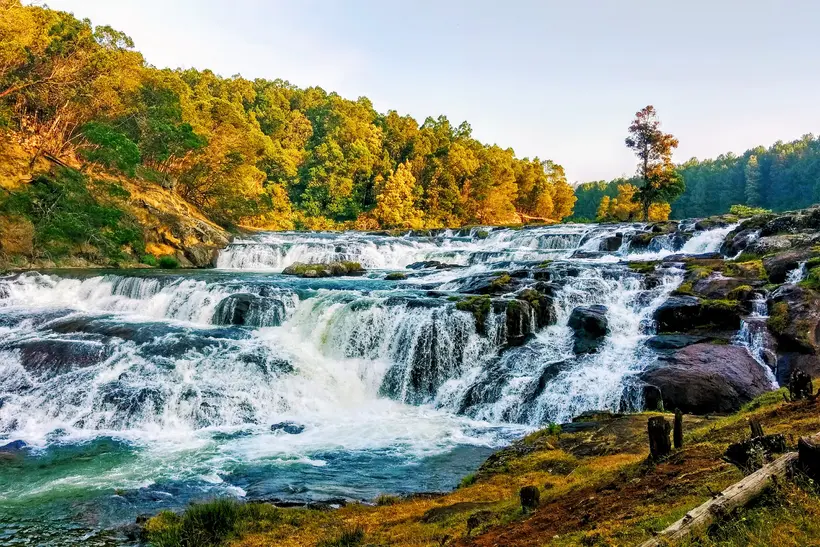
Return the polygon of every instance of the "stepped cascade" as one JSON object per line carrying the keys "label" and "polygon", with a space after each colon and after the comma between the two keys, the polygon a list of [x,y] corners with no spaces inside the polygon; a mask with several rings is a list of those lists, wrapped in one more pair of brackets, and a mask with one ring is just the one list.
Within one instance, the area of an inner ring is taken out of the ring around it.
{"label": "stepped cascade", "polygon": [[[231,243],[217,258],[216,269],[193,271],[54,271],[14,273],[0,277],[0,445],[21,440],[30,452],[20,479],[0,479],[0,495],[13,501],[22,516],[32,500],[67,518],[77,508],[67,500],[78,497],[100,509],[89,529],[102,529],[122,518],[215,495],[288,499],[369,498],[381,492],[449,489],[494,448],[539,425],[568,421],[588,410],[638,410],[644,404],[638,376],[657,356],[644,342],[654,333],[653,314],[683,280],[675,261],[660,264],[651,274],[637,273],[626,262],[656,260],[675,254],[715,253],[732,226],[700,232],[682,224],[677,234],[655,236],[649,245],[634,245],[648,227],[639,223],[618,225],[561,225],[517,230],[480,228],[391,235],[382,233],[262,233]],[[368,272],[359,277],[301,278],[280,273],[291,264],[358,261]],[[579,352],[570,318],[578,308],[597,310],[607,325],[592,351]],[[766,367],[753,316],[735,338]],[[36,519],[20,516],[20,534],[37,529]],[[384,477],[375,485],[360,474],[361,468]],[[55,472],[38,471],[37,461],[54,463]],[[441,473],[421,473],[432,462]],[[296,430],[275,426],[287,422],[298,424]],[[122,493],[107,502],[111,489]]]}

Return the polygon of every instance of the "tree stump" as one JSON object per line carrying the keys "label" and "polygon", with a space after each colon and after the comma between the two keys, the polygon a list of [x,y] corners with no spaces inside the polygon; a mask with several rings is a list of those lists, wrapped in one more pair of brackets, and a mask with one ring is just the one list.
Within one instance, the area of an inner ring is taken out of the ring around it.
{"label": "tree stump", "polygon": [[683,444],[683,416],[680,410],[676,408],[675,414],[673,432],[673,438],[674,448],[678,449],[682,448]]}
{"label": "tree stump", "polygon": [[798,454],[800,466],[807,475],[816,480],[820,479],[820,434],[807,437],[801,437],[798,442]]}
{"label": "tree stump", "polygon": [[788,386],[791,400],[794,401],[811,398],[813,391],[813,386],[811,377],[805,372],[799,369],[797,369],[791,372]]}
{"label": "tree stump", "polygon": [[731,444],[727,449],[724,456],[724,460],[737,466],[745,475],[763,467],[772,454],[778,453],[782,453],[786,451],[786,440],[783,434],[777,434],[775,435],[767,435],[754,437],[738,443]]}
{"label": "tree stump", "polygon": [[671,452],[671,444],[669,436],[671,429],[670,423],[661,416],[649,418],[648,423],[648,431],[650,450],[650,457],[655,460],[665,457]]}
{"label": "tree stump", "polygon": [[522,509],[525,514],[536,509],[540,502],[540,490],[535,486],[526,486],[521,489],[519,493]]}
{"label": "tree stump", "polygon": [[751,432],[751,437],[752,439],[765,436],[762,426],[758,420],[754,419],[750,419],[749,424]]}

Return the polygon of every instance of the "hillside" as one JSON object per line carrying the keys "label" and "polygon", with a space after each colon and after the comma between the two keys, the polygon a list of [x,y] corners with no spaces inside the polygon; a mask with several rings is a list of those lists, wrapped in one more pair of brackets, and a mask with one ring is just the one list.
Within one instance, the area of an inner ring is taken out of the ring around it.
{"label": "hillside", "polygon": [[224,247],[230,239],[229,233],[211,221],[194,206],[153,182],[140,177],[113,176],[70,158],[58,159],[25,146],[7,133],[5,141],[0,143],[3,171],[0,175],[0,260],[0,267],[21,268],[131,266],[141,265],[153,266],[161,256],[172,265],[200,267],[211,265],[216,250]]}
{"label": "hillside", "polygon": [[524,219],[555,223],[571,214],[575,197],[561,166],[549,160],[517,158],[512,149],[482,143],[473,138],[469,123],[453,124],[444,116],[426,118],[422,123],[393,111],[379,114],[365,96],[352,101],[317,87],[301,89],[285,81],[221,77],[210,71],[157,69],[147,63],[126,34],[106,26],[94,26],[67,13],[11,0],[0,0],[0,123],[0,140],[22,142],[39,157],[74,158],[94,173],[106,172],[111,177],[153,181],[204,212],[210,220],[226,228],[241,225],[270,229],[379,228],[433,228],[480,224],[518,224]]}

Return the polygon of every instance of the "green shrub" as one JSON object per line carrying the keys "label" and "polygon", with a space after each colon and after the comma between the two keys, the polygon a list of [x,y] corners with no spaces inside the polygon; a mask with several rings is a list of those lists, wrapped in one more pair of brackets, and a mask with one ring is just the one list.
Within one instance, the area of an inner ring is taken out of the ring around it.
{"label": "green shrub", "polygon": [[802,286],[808,288],[817,290],[820,289],[820,266],[815,266],[808,270],[806,277],[800,284]]}
{"label": "green shrub", "polygon": [[778,302],[773,305],[772,310],[768,319],[767,324],[770,330],[776,334],[780,334],[784,333],[789,324],[789,308],[787,303],[783,302]]}
{"label": "green shrub", "polygon": [[175,269],[179,267],[179,262],[175,257],[168,255],[159,257],[158,266],[163,269]]}
{"label": "green shrub", "polygon": [[459,487],[464,488],[472,485],[476,483],[477,478],[475,474],[471,473],[462,478],[459,484]]}
{"label": "green shrub", "polygon": [[759,215],[765,214],[769,214],[773,211],[767,209],[756,207],[751,207],[746,205],[740,204],[734,204],[729,209],[729,213],[735,215],[742,218],[746,218]]}
{"label": "green shrub", "polygon": [[140,258],[140,262],[143,264],[154,267],[157,267],[158,263],[157,259],[154,255],[150,254],[145,254]]}

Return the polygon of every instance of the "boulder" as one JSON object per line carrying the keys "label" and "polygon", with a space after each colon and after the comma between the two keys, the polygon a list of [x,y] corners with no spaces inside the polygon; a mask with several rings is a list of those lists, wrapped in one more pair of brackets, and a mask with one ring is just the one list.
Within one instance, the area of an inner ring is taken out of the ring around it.
{"label": "boulder", "polygon": [[749,280],[733,277],[728,277],[718,274],[695,281],[692,286],[692,292],[704,298],[711,299],[727,299],[730,293],[739,287],[748,286],[750,282]]}
{"label": "boulder", "polygon": [[543,283],[539,283],[533,288],[528,288],[521,291],[516,295],[517,299],[525,301],[531,306],[536,329],[540,329],[556,322],[556,317],[553,299],[551,295],[553,289],[550,285]]}
{"label": "boulder", "polygon": [[729,413],[737,410],[744,404],[773,388],[764,369],[749,353],[744,347],[729,345],[718,345],[698,343],[659,357],[656,363],[640,374],[640,380],[660,390],[665,409],[677,408],[686,413],[704,414],[711,413]]}
{"label": "boulder", "polygon": [[759,237],[759,230],[755,229],[742,229],[738,228],[727,235],[724,242],[721,247],[721,252],[726,256],[732,257],[744,251],[756,242]]}
{"label": "boulder", "polygon": [[439,261],[432,260],[428,261],[424,261],[416,262],[409,264],[406,268],[411,270],[428,269],[432,269],[432,268],[441,270],[443,269],[462,268],[465,267],[457,264],[445,263]]}
{"label": "boulder", "polygon": [[271,425],[270,429],[274,432],[279,431],[289,434],[293,435],[302,433],[306,427],[304,425],[291,421],[284,421]]}
{"label": "boulder", "polygon": [[185,256],[195,267],[200,268],[213,267],[215,264],[219,250],[215,247],[204,245],[195,245],[184,249]]}
{"label": "boulder", "polygon": [[512,300],[506,301],[506,319],[505,323],[506,331],[506,341],[509,346],[519,346],[524,344],[527,339],[533,332],[534,320],[534,315],[532,306],[526,300]]}
{"label": "boulder", "polygon": [[617,235],[611,236],[604,238],[601,242],[599,249],[600,251],[614,252],[619,250],[623,242],[623,237],[622,233]]}
{"label": "boulder", "polygon": [[785,282],[790,272],[799,267],[800,263],[807,261],[812,256],[812,252],[807,249],[802,250],[794,250],[781,253],[763,258],[763,265],[769,278],[770,282],[779,284]]}
{"label": "boulder", "polygon": [[296,262],[285,268],[282,272],[285,275],[290,275],[307,278],[318,278],[342,276],[356,276],[363,275],[365,271],[358,262],[342,261],[337,262],[323,263],[304,263]]}
{"label": "boulder", "polygon": [[608,320],[606,316],[607,308],[601,305],[587,306],[576,307],[572,312],[567,325],[574,331],[574,344],[573,349],[576,354],[580,354],[593,353],[598,351],[606,336],[610,331],[608,324]]}
{"label": "boulder", "polygon": [[96,365],[102,362],[110,356],[112,352],[111,347],[101,339],[75,340],[50,338],[44,339],[34,339],[23,340],[7,345],[4,349],[19,349],[20,363],[29,374],[42,380],[52,378],[59,375]]}
{"label": "boulder", "polygon": [[645,342],[646,346],[658,351],[676,350],[705,341],[707,338],[703,336],[680,334],[663,334],[651,337]]}
{"label": "boulder", "polygon": [[657,324],[658,331],[662,333],[679,332],[735,330],[739,329],[743,309],[739,302],[723,300],[702,300],[693,296],[672,296],[655,311],[654,318]]}
{"label": "boulder", "polygon": [[267,298],[249,293],[238,293],[225,298],[217,304],[212,317],[213,325],[243,325],[260,327],[279,326],[287,316],[284,304],[276,298]]}
{"label": "boulder", "polygon": [[521,278],[512,276],[506,272],[491,272],[493,273],[482,274],[474,276],[468,279],[462,287],[460,292],[471,294],[489,295],[498,296],[516,291],[524,284]]}
{"label": "boulder", "polygon": [[816,355],[820,349],[820,294],[810,289],[795,285],[783,285],[774,292],[769,301],[769,313],[768,326],[777,339],[780,351]]}

